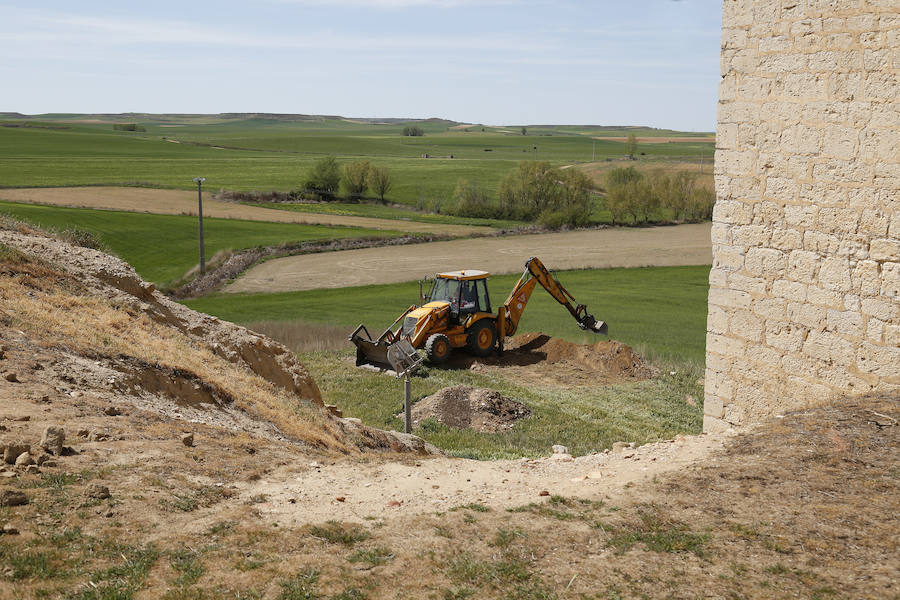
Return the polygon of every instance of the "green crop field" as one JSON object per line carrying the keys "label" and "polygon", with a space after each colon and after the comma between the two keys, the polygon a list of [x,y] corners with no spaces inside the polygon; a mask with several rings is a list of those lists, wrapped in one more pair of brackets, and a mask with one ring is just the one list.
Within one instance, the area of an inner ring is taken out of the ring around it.
{"label": "green crop field", "polygon": [[[111,251],[131,264],[142,277],[161,285],[179,278],[199,262],[198,227],[197,217],[71,208],[12,203],[0,201],[0,213],[46,228],[57,230],[76,228],[92,233]],[[358,228],[204,218],[205,245],[207,258],[221,250],[273,245],[281,243],[343,238],[392,237],[401,233]]]}
{"label": "green crop field", "polygon": [[[402,123],[353,122],[338,118],[299,120],[275,118],[224,119],[213,116],[178,117],[161,115],[122,116],[103,123],[84,123],[74,115],[43,115],[40,121],[23,119],[0,121],[0,186],[17,187],[89,185],[138,185],[188,189],[194,176],[205,176],[210,189],[282,191],[298,188],[313,163],[323,156],[333,154],[342,162],[363,159],[391,169],[395,184],[387,199],[404,204],[449,197],[462,177],[476,183],[494,195],[498,181],[521,160],[547,160],[556,166],[623,158],[625,143],[595,136],[621,136],[631,132],[642,137],[688,138],[684,140],[639,145],[642,161],[692,161],[712,153],[713,143],[691,139],[690,134],[663,130],[560,126],[535,126],[523,137],[518,127],[484,127],[476,125],[460,130],[450,121],[431,121],[415,123],[426,131],[423,137],[401,137]],[[113,131],[112,122],[131,119],[146,131]]]}
{"label": "green crop field", "polygon": [[[647,381],[615,385],[562,388],[530,385],[496,375],[468,370],[427,367],[413,379],[413,399],[419,399],[443,387],[462,384],[493,389],[527,404],[534,413],[508,433],[488,434],[427,423],[413,432],[455,455],[482,458],[533,456],[548,452],[551,444],[562,443],[578,454],[601,450],[620,440],[646,442],[700,430],[702,418],[702,390],[709,266],[571,271],[555,273],[561,281],[598,318],[608,321],[611,338],[630,344],[654,363],[660,374]],[[188,306],[235,322],[294,321],[331,324],[334,336],[345,337],[362,321],[375,336],[407,306],[417,301],[418,283],[371,286],[277,294],[223,295],[184,302]],[[326,401],[376,427],[402,429],[400,383],[392,377],[353,368],[349,342],[345,351],[301,353],[301,359],[310,367]],[[536,290],[520,324],[520,332],[539,331],[580,344],[608,338],[581,331],[565,309],[540,290]],[[489,280],[493,303],[502,302],[517,277],[496,275]],[[276,324],[264,328],[270,332],[279,330]]]}

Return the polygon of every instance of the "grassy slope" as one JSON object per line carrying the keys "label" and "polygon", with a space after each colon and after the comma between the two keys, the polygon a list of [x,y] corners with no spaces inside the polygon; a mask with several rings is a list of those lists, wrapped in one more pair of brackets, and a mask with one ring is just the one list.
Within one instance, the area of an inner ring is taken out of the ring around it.
{"label": "grassy slope", "polygon": [[[113,252],[128,262],[146,279],[162,284],[181,276],[198,263],[198,243],[197,218],[187,216],[163,215],[101,210],[68,208],[0,202],[0,213],[47,228],[60,229],[75,227],[93,233]],[[207,258],[224,249],[237,249],[282,243],[339,238],[376,237],[391,237],[400,233],[357,228],[247,221],[211,218],[205,218],[204,225]]]}
{"label": "grassy slope", "polygon": [[[396,183],[388,199],[413,205],[419,197],[450,196],[460,177],[475,181],[493,194],[499,179],[522,159],[550,160],[555,166],[590,161],[596,149],[596,160],[623,157],[624,143],[589,138],[597,129],[573,127],[535,130],[535,134],[504,133],[502,129],[473,127],[470,132],[447,129],[447,124],[425,123],[425,137],[401,137],[402,124],[381,125],[352,123],[342,120],[311,122],[271,120],[218,121],[206,124],[190,120],[169,122],[179,126],[165,128],[158,120],[142,122],[147,132],[114,132],[110,124],[67,123],[68,129],[12,128],[0,127],[0,182],[6,186],[50,186],[108,184],[138,184],[190,189],[192,176],[205,175],[211,188],[285,190],[297,187],[314,161],[326,154],[338,155],[343,162],[363,157],[391,169]],[[711,153],[712,144],[700,142],[646,144],[639,148],[652,160],[668,157],[691,158]],[[638,130],[639,135],[672,135],[662,131]],[[165,139],[211,145],[205,146],[169,142]],[[425,153],[439,158],[421,159]]]}

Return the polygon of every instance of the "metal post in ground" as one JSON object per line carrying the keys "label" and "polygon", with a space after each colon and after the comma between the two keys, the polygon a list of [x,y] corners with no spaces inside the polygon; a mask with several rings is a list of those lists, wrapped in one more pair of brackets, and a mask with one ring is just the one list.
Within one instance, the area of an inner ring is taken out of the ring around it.
{"label": "metal post in ground", "polygon": [[206,179],[203,177],[198,177],[193,179],[198,185],[198,205],[199,227],[200,262],[200,273],[205,274],[205,258],[204,237],[203,224],[202,201],[202,184]]}
{"label": "metal post in ground", "polygon": [[411,413],[411,381],[409,375],[406,375],[404,379],[404,431],[408,434],[412,432]]}

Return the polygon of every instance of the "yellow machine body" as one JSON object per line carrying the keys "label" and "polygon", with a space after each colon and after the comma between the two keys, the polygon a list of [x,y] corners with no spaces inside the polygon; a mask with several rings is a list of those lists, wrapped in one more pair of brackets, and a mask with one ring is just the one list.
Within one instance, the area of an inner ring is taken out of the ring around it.
{"label": "yellow machine body", "polygon": [[428,298],[423,298],[423,304],[410,306],[379,338],[372,340],[364,326],[360,325],[349,339],[357,346],[357,365],[371,364],[400,371],[389,359],[388,348],[401,342],[410,345],[412,349],[424,349],[430,362],[439,363],[446,361],[452,348],[465,348],[475,356],[487,356],[496,349],[502,352],[504,339],[515,334],[522,315],[535,287],[539,283],[561,304],[567,308],[582,329],[603,334],[607,332],[607,325],[587,313],[584,305],[573,305],[574,299],[550,273],[538,259],[533,257],[526,264],[525,272],[502,305],[492,312],[487,287],[487,271],[469,270],[438,273]]}

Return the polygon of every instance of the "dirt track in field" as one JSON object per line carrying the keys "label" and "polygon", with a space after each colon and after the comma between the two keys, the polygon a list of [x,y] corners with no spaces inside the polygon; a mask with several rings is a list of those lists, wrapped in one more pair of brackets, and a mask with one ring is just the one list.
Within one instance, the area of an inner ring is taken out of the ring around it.
{"label": "dirt track in field", "polygon": [[520,272],[530,256],[538,256],[552,270],[592,268],[695,265],[711,264],[710,223],[701,224],[640,228],[619,228],[447,241],[408,246],[384,247],[286,257],[265,262],[252,268],[223,291],[230,292],[270,292],[342,287],[416,280],[426,274],[463,268],[483,269],[495,274]]}
{"label": "dirt track in field", "polygon": [[[197,215],[197,195],[195,191],[113,187],[78,187],[74,188],[46,188],[0,189],[0,200],[60,206],[180,215]],[[203,216],[255,221],[353,226],[373,229],[462,236],[480,233],[490,233],[495,231],[488,227],[425,223],[401,220],[296,212],[243,205],[213,200],[205,192],[203,203]]]}

